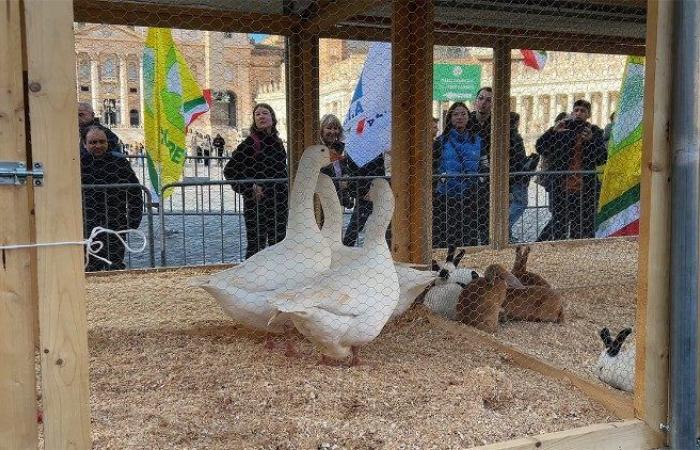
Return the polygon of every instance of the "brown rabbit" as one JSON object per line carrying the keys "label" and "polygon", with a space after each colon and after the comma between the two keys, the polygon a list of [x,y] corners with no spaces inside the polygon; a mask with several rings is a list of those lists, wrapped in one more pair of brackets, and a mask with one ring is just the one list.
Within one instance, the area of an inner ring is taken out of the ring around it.
{"label": "brown rabbit", "polygon": [[528,286],[521,288],[507,288],[506,295],[503,304],[503,320],[523,320],[527,321],[560,322],[564,321],[564,311],[563,302],[560,294],[550,288],[542,286]]}
{"label": "brown rabbit", "polygon": [[468,284],[463,286],[456,308],[456,319],[461,322],[487,332],[493,333],[497,331],[499,320],[499,314],[506,295],[506,282],[500,278],[488,276],[486,277],[475,278]]}
{"label": "brown rabbit", "polygon": [[[555,322],[561,322],[563,319],[563,303],[560,294],[555,291],[550,287],[533,285],[529,286],[513,287],[509,284],[508,285],[502,307],[503,311],[502,318],[504,320],[548,321]],[[513,276],[501,266],[495,264],[488,267],[485,272],[487,277],[503,280]]]}
{"label": "brown rabbit", "polygon": [[527,271],[527,263],[529,254],[531,250],[529,246],[518,246],[515,250],[515,260],[513,265],[512,274],[525,286],[539,286],[551,288],[551,285],[541,276],[535,273]]}

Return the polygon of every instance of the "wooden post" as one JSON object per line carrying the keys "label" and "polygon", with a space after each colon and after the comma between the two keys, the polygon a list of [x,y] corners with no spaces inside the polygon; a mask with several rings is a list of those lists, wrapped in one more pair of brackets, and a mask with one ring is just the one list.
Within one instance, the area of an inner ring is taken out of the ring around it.
{"label": "wooden post", "polygon": [[392,127],[391,182],[396,201],[396,210],[392,223],[392,250],[396,260],[427,265],[432,256],[432,194],[432,140],[431,135],[432,111],[433,31],[434,6],[431,0],[412,0],[402,1],[394,0],[392,14]]}
{"label": "wooden post", "polygon": [[288,96],[288,152],[290,156],[290,178],[294,177],[298,163],[305,148],[318,142],[319,114],[319,40],[317,35],[309,34],[300,27],[296,27],[294,32],[287,40],[287,62],[286,69]]}
{"label": "wooden post", "polygon": [[639,258],[639,290],[637,308],[636,339],[637,345],[635,407],[638,416],[653,430],[659,430],[660,424],[667,424],[668,402],[669,329],[669,308],[670,282],[669,278],[670,250],[670,159],[671,149],[668,128],[670,116],[670,98],[672,75],[671,55],[673,2],[662,0],[649,0],[647,10],[647,50],[646,54],[643,143],[641,190],[641,204]]}
{"label": "wooden post", "polygon": [[509,235],[508,211],[509,205],[509,182],[510,112],[511,50],[506,40],[499,40],[494,49],[494,76],[491,137],[490,160],[490,199],[489,222],[491,246],[496,249],[502,249],[508,245]]}
{"label": "wooden post", "polygon": [[[35,306],[32,300],[30,266],[31,250],[1,250],[0,280],[0,372],[0,448],[17,449],[37,449],[38,437],[36,422],[36,390],[34,330]],[[21,19],[20,3],[15,0],[3,0],[0,5],[1,40],[0,53],[0,144],[0,160],[26,162],[25,110],[24,97]],[[0,245],[30,243],[30,225],[29,192],[27,186],[0,185],[0,207],[3,217],[0,221]]]}
{"label": "wooden post", "polygon": [[[45,172],[44,185],[34,189],[36,236],[37,243],[47,243],[83,240],[78,141],[77,107],[75,99],[75,72],[72,1],[24,0],[32,151],[33,161],[43,163]],[[36,270],[40,328],[41,377],[44,409],[44,449],[91,449],[89,414],[87,331],[85,303],[84,251],[80,245],[38,248]]]}

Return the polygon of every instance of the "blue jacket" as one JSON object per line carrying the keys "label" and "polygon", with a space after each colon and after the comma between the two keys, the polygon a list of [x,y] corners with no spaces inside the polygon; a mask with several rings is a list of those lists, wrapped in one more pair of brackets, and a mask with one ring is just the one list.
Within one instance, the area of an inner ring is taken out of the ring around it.
{"label": "blue jacket", "polygon": [[439,175],[448,175],[448,177],[441,178],[437,188],[439,194],[453,197],[464,195],[477,181],[476,177],[464,177],[459,175],[475,174],[479,173],[479,162],[482,150],[483,141],[479,135],[468,132],[460,133],[453,128],[447,135],[440,138],[440,156],[438,170]]}

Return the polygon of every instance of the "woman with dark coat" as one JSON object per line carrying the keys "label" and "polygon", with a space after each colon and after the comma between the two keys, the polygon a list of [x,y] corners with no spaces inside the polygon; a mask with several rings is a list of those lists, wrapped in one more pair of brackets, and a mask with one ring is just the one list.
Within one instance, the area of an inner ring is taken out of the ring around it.
{"label": "woman with dark coat", "polygon": [[[138,229],[142,218],[143,204],[142,190],[139,186],[139,182],[128,160],[119,153],[108,151],[108,137],[100,127],[90,126],[83,131],[82,146],[87,151],[81,155],[81,181],[83,185],[116,184],[132,184],[137,186],[119,188],[107,188],[91,187],[83,189],[84,235],[87,238],[95,227],[102,227],[116,231],[131,229]],[[124,259],[125,248],[117,236],[110,234],[101,234],[94,239],[104,244],[98,255],[111,261],[112,265],[94,258],[90,258],[86,270],[92,271],[125,269]]]}
{"label": "woman with dark coat", "polygon": [[[224,169],[224,176],[226,180],[239,182],[232,184],[232,188],[243,196],[247,243],[246,259],[267,246],[275,244],[285,238],[288,212],[288,177],[287,154],[276,129],[277,119],[271,106],[262,103],[256,105],[253,111],[253,122],[250,128],[250,134],[236,149]],[[255,181],[263,179],[274,179],[274,181]]]}
{"label": "woman with dark coat", "polygon": [[347,177],[349,170],[347,157],[343,140],[343,129],[339,119],[334,114],[325,114],[321,121],[320,128],[320,139],[321,143],[329,148],[331,163],[321,169],[322,173],[332,178],[341,204],[344,208],[349,209],[353,208],[354,202],[347,181],[340,180],[338,178]]}

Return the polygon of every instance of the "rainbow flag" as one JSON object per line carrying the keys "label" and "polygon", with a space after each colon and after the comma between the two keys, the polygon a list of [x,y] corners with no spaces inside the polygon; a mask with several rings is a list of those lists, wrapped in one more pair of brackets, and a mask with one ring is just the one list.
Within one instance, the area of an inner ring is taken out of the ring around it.
{"label": "rainbow flag", "polygon": [[523,64],[536,70],[542,70],[547,60],[547,52],[542,50],[521,49],[521,53],[523,57]]}
{"label": "rainbow flag", "polygon": [[639,234],[641,160],[642,156],[642,136],[644,77],[644,57],[629,56],[626,63],[618,105],[608,147],[608,159],[605,166],[596,222],[597,228],[596,237],[635,235]]}
{"label": "rainbow flag", "polygon": [[[158,28],[149,28],[143,53],[144,101],[144,118],[145,146],[150,179],[155,192],[160,193],[162,186],[179,181],[182,175],[186,153],[185,137],[188,126],[199,116],[208,111],[209,107],[201,90],[188,67],[184,58],[175,45],[170,29]],[[163,195],[166,199],[171,194],[170,190]]]}

